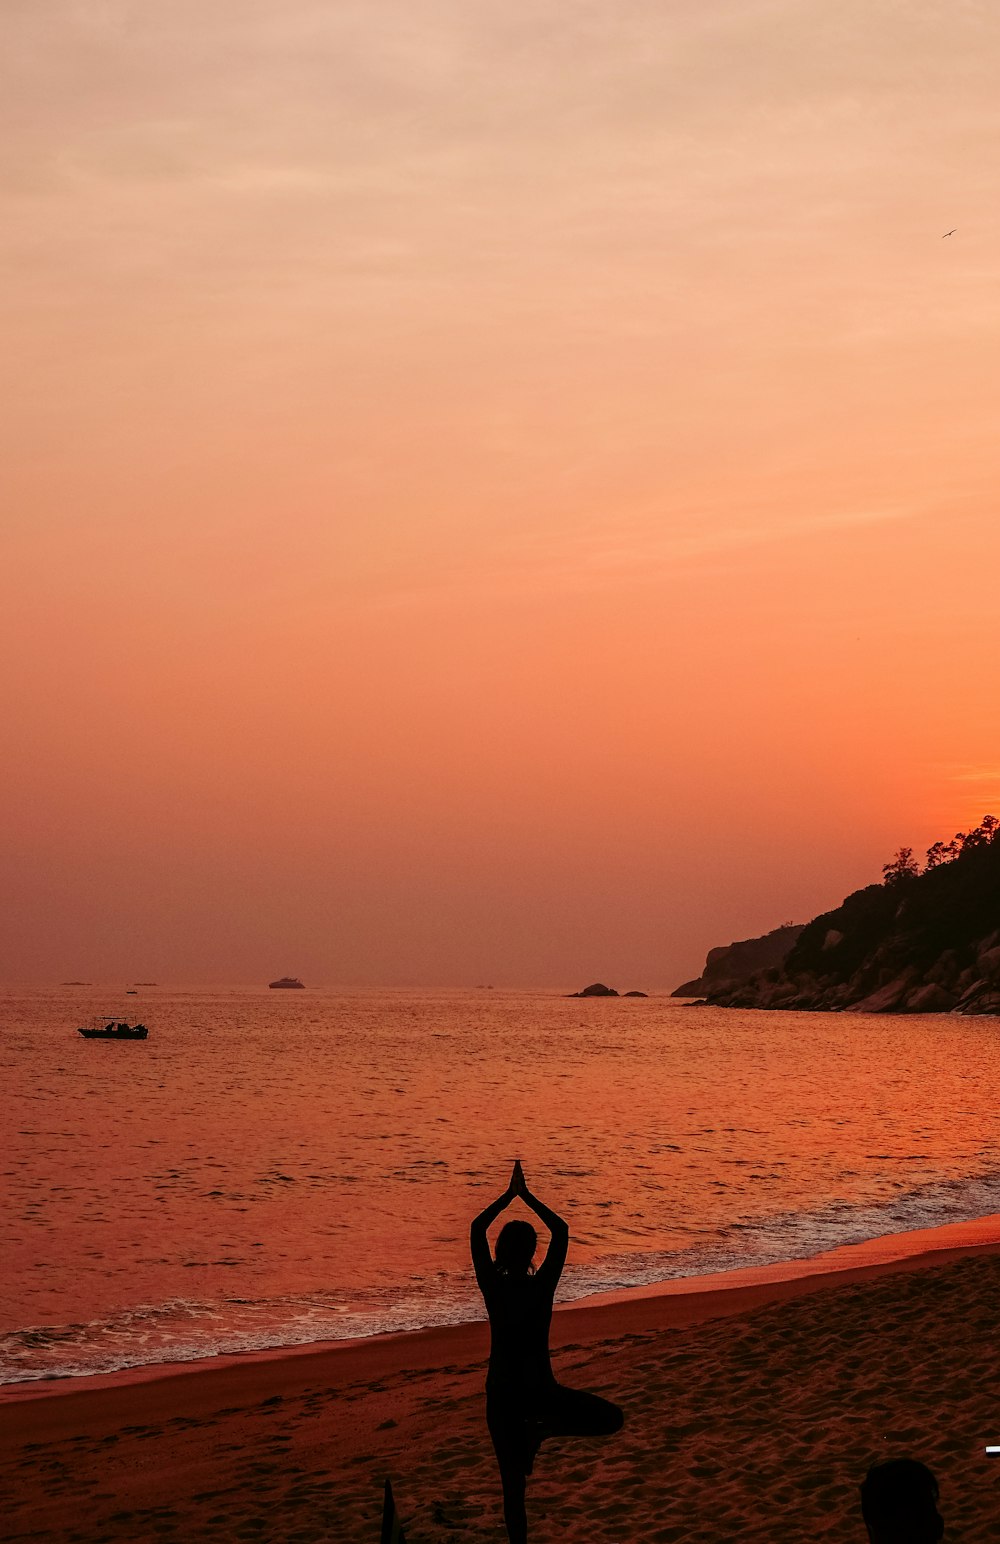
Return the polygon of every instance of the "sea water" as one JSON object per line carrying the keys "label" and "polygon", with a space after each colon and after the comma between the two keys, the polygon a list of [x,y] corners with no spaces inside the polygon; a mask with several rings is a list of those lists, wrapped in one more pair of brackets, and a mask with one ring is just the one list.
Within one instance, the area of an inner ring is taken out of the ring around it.
{"label": "sea water", "polygon": [[[372,992],[142,989],[137,996],[68,987],[0,994],[0,1075],[3,1104],[0,1240],[0,1382],[40,1379],[460,1321],[481,1313],[468,1262],[468,1220],[505,1187],[513,1157],[521,1157],[531,1187],[569,1219],[573,1238],[559,1298],[795,1258],[866,1238],[1000,1211],[1000,1019],[715,1011],[665,999],[567,999],[554,992]],[[75,1028],[102,1011],[148,1023],[147,1042],[84,1041]]]}

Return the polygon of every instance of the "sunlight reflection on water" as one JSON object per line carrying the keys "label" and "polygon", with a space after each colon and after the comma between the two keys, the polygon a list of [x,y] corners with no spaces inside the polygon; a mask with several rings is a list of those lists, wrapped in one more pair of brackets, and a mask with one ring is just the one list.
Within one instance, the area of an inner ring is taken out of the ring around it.
{"label": "sunlight reflection on water", "polygon": [[516,1155],[541,1195],[569,1215],[574,1237],[561,1297],[811,1254],[845,1242],[1000,1210],[998,1021],[693,1010],[666,999],[582,1001],[519,993],[279,993],[247,989],[147,993],[129,1003],[151,1026],[149,1041],[115,1046],[81,1040],[74,1027],[109,1002],[98,992],[65,989],[0,996],[0,1071],[6,1091],[0,1381],[99,1370],[267,1345],[289,1344],[479,1316],[467,1261],[467,1221],[504,1183]]}

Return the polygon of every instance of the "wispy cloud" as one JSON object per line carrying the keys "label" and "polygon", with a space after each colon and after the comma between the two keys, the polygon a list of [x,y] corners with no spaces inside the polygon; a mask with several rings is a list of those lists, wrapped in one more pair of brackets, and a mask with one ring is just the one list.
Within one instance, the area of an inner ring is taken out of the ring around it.
{"label": "wispy cloud", "polygon": [[702,528],[676,530],[664,535],[647,535],[631,542],[596,546],[584,559],[587,565],[602,569],[646,569],[649,565],[662,566],[675,562],[727,553],[777,542],[801,541],[818,534],[855,529],[913,518],[919,511],[902,507],[828,511],[823,513],[776,517],[747,524],[714,524],[708,519]]}
{"label": "wispy cloud", "polygon": [[455,602],[478,604],[488,599],[507,600],[640,588],[660,583],[671,573],[704,566],[705,560],[724,559],[773,544],[800,543],[830,535],[915,518],[921,511],[901,508],[832,511],[792,518],[787,516],[745,525],[716,525],[707,519],[703,527],[679,528],[668,534],[634,532],[628,540],[612,538],[606,528],[589,531],[527,534],[496,549],[489,560],[444,562],[425,583],[400,582],[387,575],[382,583],[375,582],[367,604],[394,609]]}

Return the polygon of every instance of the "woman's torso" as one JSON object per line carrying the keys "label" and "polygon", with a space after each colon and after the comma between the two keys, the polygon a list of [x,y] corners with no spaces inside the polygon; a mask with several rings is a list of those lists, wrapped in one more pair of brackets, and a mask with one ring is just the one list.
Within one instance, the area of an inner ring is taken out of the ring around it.
{"label": "woman's torso", "polygon": [[548,1341],[553,1305],[553,1293],[535,1277],[509,1277],[498,1273],[495,1281],[484,1294],[491,1330],[491,1344],[487,1383],[488,1387],[525,1392],[554,1383]]}

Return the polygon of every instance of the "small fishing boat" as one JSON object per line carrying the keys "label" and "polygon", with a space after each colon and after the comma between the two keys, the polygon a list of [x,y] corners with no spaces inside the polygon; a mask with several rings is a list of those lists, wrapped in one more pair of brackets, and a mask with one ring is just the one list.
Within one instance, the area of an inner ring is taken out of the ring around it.
{"label": "small fishing boat", "polygon": [[78,1033],[87,1039],[99,1038],[109,1040],[145,1040],[148,1036],[148,1028],[143,1024],[131,1024],[127,1022],[108,1017],[102,1017],[94,1020],[89,1026],[78,1028]]}

